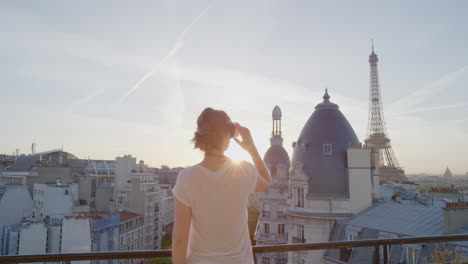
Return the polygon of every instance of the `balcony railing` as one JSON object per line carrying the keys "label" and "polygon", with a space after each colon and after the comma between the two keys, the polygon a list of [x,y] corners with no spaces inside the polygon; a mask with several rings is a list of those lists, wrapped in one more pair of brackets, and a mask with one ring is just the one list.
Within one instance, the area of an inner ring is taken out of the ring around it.
{"label": "balcony railing", "polygon": [[285,234],[258,234],[256,238],[256,240],[258,240],[269,243],[286,243],[287,241],[287,235]]}
{"label": "balcony railing", "polygon": [[305,243],[305,238],[297,237],[293,236],[292,239],[293,244],[304,243]]}
{"label": "balcony railing", "polygon": [[286,219],[286,214],[285,213],[281,211],[277,211],[277,218],[282,219]]}
{"label": "balcony railing", "polygon": [[[381,260],[379,250],[383,246],[383,263],[386,264],[388,259],[386,255],[388,245],[418,244],[426,243],[468,241],[468,234],[462,235],[452,235],[432,236],[418,237],[398,238],[371,240],[341,241],[337,242],[311,243],[280,245],[274,245],[254,246],[253,249],[254,254],[260,253],[279,252],[317,250],[364,247],[374,247],[374,263],[380,263]],[[104,252],[78,253],[44,254],[36,255],[0,256],[0,264],[13,263],[44,262],[77,261],[84,260],[100,260],[123,259],[143,259],[171,257],[171,250],[149,250],[147,251]]]}
{"label": "balcony railing", "polygon": [[270,211],[268,211],[262,210],[262,217],[266,218],[270,218],[271,216],[271,215]]}

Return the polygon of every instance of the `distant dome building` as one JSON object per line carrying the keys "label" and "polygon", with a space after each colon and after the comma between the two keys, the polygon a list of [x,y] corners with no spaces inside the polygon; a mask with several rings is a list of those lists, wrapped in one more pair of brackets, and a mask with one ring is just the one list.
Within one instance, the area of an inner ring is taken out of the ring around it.
{"label": "distant dome building", "polygon": [[443,175],[443,177],[445,177],[449,178],[453,176],[451,171],[448,167],[448,165]]}
{"label": "distant dome building", "polygon": [[[281,123],[282,113],[279,107],[275,106],[272,113],[273,124],[272,125],[272,134],[270,140],[271,146],[265,154],[264,161],[270,171],[272,178],[272,185],[268,192],[262,193],[257,196],[258,200],[257,205],[260,213],[255,238],[257,245],[264,245],[287,244],[287,219],[284,211],[287,207],[288,189],[288,185],[290,162],[289,155],[282,145],[283,141],[281,129]],[[287,259],[287,252],[281,252],[279,253],[271,253],[257,254],[257,263],[286,263]]]}
{"label": "distant dome building", "polygon": [[[329,94],[325,91],[323,102],[317,105],[314,112],[305,124],[297,141],[293,143],[294,150],[290,169],[288,206],[285,211],[288,219],[288,243],[303,243],[324,242],[328,241],[331,230],[335,221],[355,214],[369,207],[372,203],[372,199],[379,196],[378,164],[373,161],[378,161],[378,154],[362,146],[353,129],[337,105],[331,102]],[[288,263],[323,263],[323,251],[302,251],[300,252],[289,252]]]}

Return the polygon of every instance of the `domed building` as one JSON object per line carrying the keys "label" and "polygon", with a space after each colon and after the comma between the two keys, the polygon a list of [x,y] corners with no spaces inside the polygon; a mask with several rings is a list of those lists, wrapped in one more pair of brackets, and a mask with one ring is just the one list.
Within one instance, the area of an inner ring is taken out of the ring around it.
{"label": "domed building", "polygon": [[[289,181],[288,207],[285,211],[288,221],[288,242],[293,244],[298,243],[312,243],[328,241],[335,221],[353,215],[371,206],[373,198],[377,198],[379,194],[378,165],[374,161],[378,162],[377,153],[363,146],[357,137],[352,127],[340,110],[338,105],[331,102],[329,94],[325,91],[323,102],[317,105],[313,113],[305,124],[296,142],[293,143],[294,152],[292,157]],[[323,256],[323,251],[300,251],[296,252],[289,252],[288,263],[324,263]]]}
{"label": "domed building", "polygon": [[[287,219],[284,211],[287,206],[290,159],[288,154],[282,145],[283,141],[281,129],[281,123],[282,113],[279,107],[275,106],[272,113],[273,124],[272,125],[272,134],[270,140],[271,146],[265,154],[264,161],[270,171],[272,178],[272,185],[268,192],[260,193],[257,198],[257,204],[259,212],[259,218],[255,238],[257,245],[264,245],[287,244]],[[269,253],[257,254],[257,263],[286,263],[287,259],[287,252],[281,252],[279,253]]]}
{"label": "domed building", "polygon": [[443,177],[449,178],[452,177],[452,173],[448,166],[447,167],[443,175]]}

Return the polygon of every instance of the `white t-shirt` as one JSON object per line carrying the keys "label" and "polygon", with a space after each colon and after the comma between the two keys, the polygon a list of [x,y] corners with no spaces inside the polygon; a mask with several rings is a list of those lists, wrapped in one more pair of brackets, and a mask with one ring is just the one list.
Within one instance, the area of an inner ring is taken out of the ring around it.
{"label": "white t-shirt", "polygon": [[254,192],[259,173],[255,166],[247,161],[237,162],[228,159],[216,172],[211,171],[200,164],[184,169],[179,173],[176,184],[173,190],[174,195],[178,200],[192,209],[192,215],[187,254],[187,264],[222,264],[236,263],[254,264],[251,241],[249,237],[247,208],[249,194]]}

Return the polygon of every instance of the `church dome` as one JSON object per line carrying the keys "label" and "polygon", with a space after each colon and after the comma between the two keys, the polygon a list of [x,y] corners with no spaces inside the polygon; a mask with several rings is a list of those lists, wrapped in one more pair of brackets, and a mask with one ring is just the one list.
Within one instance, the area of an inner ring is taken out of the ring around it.
{"label": "church dome", "polygon": [[298,163],[303,166],[303,170],[308,178],[308,197],[313,198],[345,198],[349,197],[349,182],[347,170],[347,149],[350,144],[358,144],[359,141],[353,129],[337,105],[329,101],[330,97],[327,91],[323,97],[324,101],[316,106],[314,112],[305,124],[297,141],[294,145],[294,150],[292,160],[292,164]]}
{"label": "church dome", "polygon": [[282,118],[282,112],[279,106],[277,105],[276,105],[273,110],[272,112],[272,116],[274,120],[277,120]]}
{"label": "church dome", "polygon": [[265,154],[264,159],[265,164],[270,168],[270,171],[272,175],[277,175],[277,168],[282,166],[285,170],[285,175],[288,176],[289,174],[290,160],[289,156],[287,152],[282,145],[272,145],[267,151]]}

